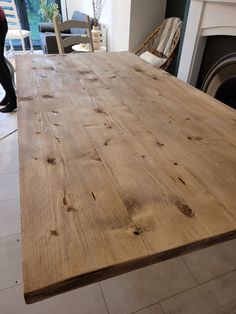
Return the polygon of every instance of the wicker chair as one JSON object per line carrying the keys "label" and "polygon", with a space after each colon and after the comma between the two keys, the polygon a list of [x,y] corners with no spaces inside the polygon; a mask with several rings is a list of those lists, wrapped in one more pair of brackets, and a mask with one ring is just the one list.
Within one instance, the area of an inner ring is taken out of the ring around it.
{"label": "wicker chair", "polygon": [[[134,52],[136,55],[140,56],[147,51],[151,53],[153,55],[159,58],[165,59],[164,63],[160,66],[157,66],[160,68],[164,70],[168,70],[167,69],[170,65],[172,61],[179,41],[181,33],[182,26],[182,22],[179,20],[180,21],[173,36],[170,47],[168,51],[168,53],[164,54],[158,50],[155,46],[156,40],[160,31],[162,30],[163,26],[163,24],[157,28],[154,32],[150,34],[143,44]],[[176,18],[169,18],[172,19],[178,19]]]}

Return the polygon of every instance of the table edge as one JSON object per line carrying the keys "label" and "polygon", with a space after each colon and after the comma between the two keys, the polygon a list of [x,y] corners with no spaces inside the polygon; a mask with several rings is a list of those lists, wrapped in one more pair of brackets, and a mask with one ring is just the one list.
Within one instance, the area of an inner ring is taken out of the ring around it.
{"label": "table edge", "polygon": [[113,266],[98,270],[98,271],[74,277],[62,282],[57,283],[35,291],[29,292],[24,292],[24,296],[26,304],[31,304],[59,294],[67,292],[91,284],[114,277],[120,275],[124,274],[128,272],[173,258],[195,251],[202,249],[227,241],[231,240],[236,239],[236,229],[231,231],[205,239],[200,240],[183,246],[171,249],[170,250],[154,254],[147,257],[144,257],[137,259]]}

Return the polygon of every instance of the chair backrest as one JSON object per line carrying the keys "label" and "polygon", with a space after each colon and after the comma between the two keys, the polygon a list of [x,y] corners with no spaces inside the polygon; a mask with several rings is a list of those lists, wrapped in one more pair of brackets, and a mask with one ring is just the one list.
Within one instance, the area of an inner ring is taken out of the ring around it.
{"label": "chair backrest", "polygon": [[[82,22],[86,20],[86,17],[87,15],[79,11],[74,11],[71,17],[71,20],[83,21]],[[71,30],[71,34],[75,34],[75,35],[77,34],[82,35],[86,34],[86,29],[84,29],[72,28]],[[90,21],[91,23],[91,20]]]}
{"label": "chair backrest", "polygon": [[178,28],[183,26],[182,25],[182,21],[177,17],[171,17],[173,18],[169,18],[165,19],[161,25],[153,46],[153,49],[155,49],[161,54],[167,57],[169,57],[171,45],[174,37]]}
{"label": "chair backrest", "polygon": [[[88,15],[85,16],[85,21],[71,20],[60,22],[59,15],[55,15],[53,19],[56,37],[58,48],[60,54],[64,54],[65,52],[65,48],[76,44],[89,44],[90,48],[90,49],[93,53],[94,50],[90,24],[90,19]],[[71,35],[65,38],[62,38],[62,34],[61,33],[66,30],[73,29],[73,28],[78,29],[84,29],[86,32],[86,34],[79,35]]]}
{"label": "chair backrest", "polygon": [[16,29],[20,31],[21,33],[21,27],[20,22],[17,11],[16,6],[14,0],[10,0],[9,2],[4,1],[0,1],[0,5],[4,10],[8,24],[8,28],[11,29]]}
{"label": "chair backrest", "polygon": [[149,52],[155,56],[159,58],[165,59],[164,63],[160,67],[166,70],[170,65],[173,58],[180,38],[182,26],[182,21],[176,17],[171,17],[173,18],[168,18],[164,20],[162,24],[151,33],[148,37],[142,44],[134,53],[140,56],[146,52]]}

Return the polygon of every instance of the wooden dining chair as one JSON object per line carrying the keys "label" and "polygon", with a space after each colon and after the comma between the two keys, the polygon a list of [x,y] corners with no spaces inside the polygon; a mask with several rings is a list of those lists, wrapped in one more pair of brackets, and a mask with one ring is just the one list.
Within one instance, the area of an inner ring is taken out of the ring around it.
{"label": "wooden dining chair", "polygon": [[[22,29],[20,21],[18,15],[16,5],[14,0],[9,0],[5,1],[0,1],[0,5],[4,10],[6,17],[8,25],[8,31],[6,36],[6,40],[9,41],[10,46],[10,50],[6,51],[14,53],[14,48],[12,42],[14,40],[19,40],[21,41],[22,49],[23,53],[29,53],[33,52],[33,46],[32,42],[31,31],[23,29]],[[25,44],[25,39],[29,37],[30,49],[28,50],[26,49]]]}
{"label": "wooden dining chair", "polygon": [[[92,37],[90,23],[90,19],[88,15],[85,16],[85,21],[69,20],[61,22],[58,15],[56,15],[53,19],[54,26],[59,54],[64,54],[65,52],[65,48],[77,44],[86,44],[90,47],[89,51],[94,52],[93,40]],[[62,32],[67,30],[74,29],[75,28],[79,29],[83,29],[87,32],[83,35],[77,35],[69,36],[65,38],[62,38]]]}

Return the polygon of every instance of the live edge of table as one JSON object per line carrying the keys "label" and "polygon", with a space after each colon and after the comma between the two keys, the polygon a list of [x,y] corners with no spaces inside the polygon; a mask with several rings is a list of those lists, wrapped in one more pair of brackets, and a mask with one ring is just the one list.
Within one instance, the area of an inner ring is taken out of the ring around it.
{"label": "live edge of table", "polygon": [[129,52],[118,53],[17,56],[16,68],[19,105],[18,116],[19,135],[20,189],[22,220],[24,291],[26,302],[31,303],[85,285],[222,241],[236,237],[236,111],[178,80],[162,70],[157,70]]}

